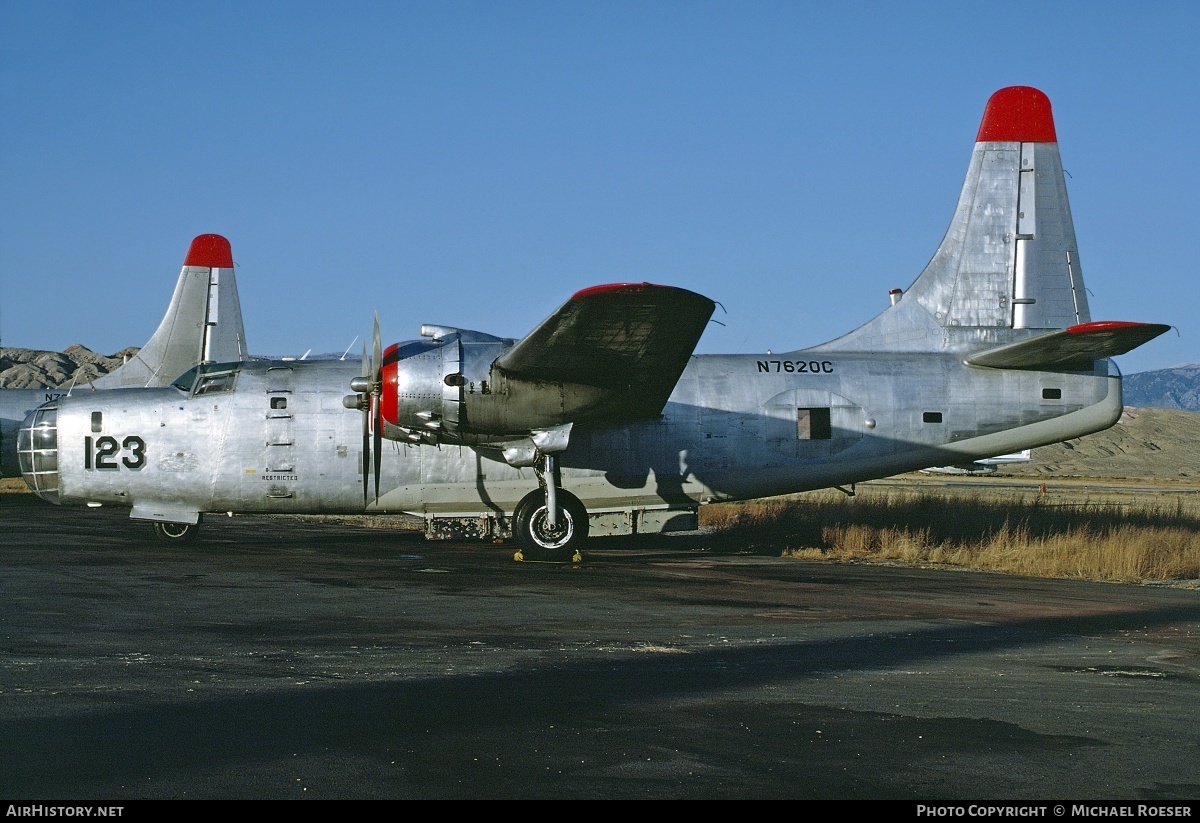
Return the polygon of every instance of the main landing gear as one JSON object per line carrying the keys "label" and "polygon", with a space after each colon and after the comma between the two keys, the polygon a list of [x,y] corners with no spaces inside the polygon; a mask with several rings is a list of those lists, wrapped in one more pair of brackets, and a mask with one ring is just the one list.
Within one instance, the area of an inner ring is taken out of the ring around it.
{"label": "main landing gear", "polygon": [[514,513],[513,534],[521,548],[513,555],[515,560],[539,560],[581,562],[580,548],[587,536],[589,527],[588,514],[582,503],[575,496],[559,487],[557,460],[552,453],[544,456],[544,468],[537,470],[540,488],[522,498]]}

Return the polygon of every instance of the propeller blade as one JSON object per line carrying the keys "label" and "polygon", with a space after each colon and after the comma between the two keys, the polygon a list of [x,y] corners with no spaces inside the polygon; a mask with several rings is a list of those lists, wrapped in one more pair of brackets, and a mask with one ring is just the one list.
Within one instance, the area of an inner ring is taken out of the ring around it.
{"label": "propeller blade", "polygon": [[[362,426],[362,469],[364,506],[368,499],[368,478],[370,473],[371,463],[370,437],[371,431],[370,410],[369,406],[363,411]],[[369,366],[366,341],[364,339],[362,349],[362,377],[370,377]]]}
{"label": "propeller blade", "polygon": [[374,324],[372,350],[371,373],[374,380],[377,385],[381,378],[380,372],[382,355],[378,313],[377,310],[374,315]]}
{"label": "propeller blade", "polygon": [[[378,503],[379,497],[382,444],[382,419],[376,419],[374,430],[373,455],[374,453],[374,468],[375,502]],[[375,415],[381,415],[381,404],[377,396],[373,398],[375,410]]]}
{"label": "propeller blade", "polygon": [[375,502],[378,503],[379,497],[382,443],[381,397],[382,387],[382,354],[378,312],[374,312],[374,320],[371,369],[372,373],[372,390],[370,412],[373,434]]}

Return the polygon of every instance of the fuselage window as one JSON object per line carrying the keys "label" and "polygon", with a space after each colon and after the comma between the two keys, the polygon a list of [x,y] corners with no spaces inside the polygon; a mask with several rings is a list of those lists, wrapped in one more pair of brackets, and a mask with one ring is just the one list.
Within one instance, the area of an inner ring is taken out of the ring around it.
{"label": "fuselage window", "polygon": [[287,399],[284,397],[270,397],[270,408],[274,410],[287,409]]}
{"label": "fuselage window", "polygon": [[1060,400],[1062,397],[1062,393],[1061,389],[1055,388],[1044,388],[1042,391],[1042,395],[1043,399],[1052,400]]}
{"label": "fuselage window", "polygon": [[802,440],[828,440],[832,438],[832,433],[830,409],[825,407],[817,408],[797,408],[796,412],[797,418],[797,439]]}
{"label": "fuselage window", "polygon": [[943,416],[941,412],[923,412],[923,423],[943,423]]}

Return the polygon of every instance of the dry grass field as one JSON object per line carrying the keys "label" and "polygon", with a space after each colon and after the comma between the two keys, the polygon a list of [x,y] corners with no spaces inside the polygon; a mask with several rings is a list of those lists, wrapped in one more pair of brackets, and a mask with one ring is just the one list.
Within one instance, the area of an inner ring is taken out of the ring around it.
{"label": "dry grass field", "polygon": [[1151,487],[1135,490],[1105,483],[1046,484],[1032,483],[1004,485],[998,479],[938,483],[916,475],[859,485],[853,497],[829,490],[762,501],[703,507],[700,520],[721,546],[809,559],[958,566],[1032,576],[1128,582],[1151,580],[1196,580],[1200,575],[1200,488],[1179,489]]}
{"label": "dry grass field", "polygon": [[28,490],[23,480],[19,478],[4,478],[0,480],[0,495],[17,494],[25,494]]}

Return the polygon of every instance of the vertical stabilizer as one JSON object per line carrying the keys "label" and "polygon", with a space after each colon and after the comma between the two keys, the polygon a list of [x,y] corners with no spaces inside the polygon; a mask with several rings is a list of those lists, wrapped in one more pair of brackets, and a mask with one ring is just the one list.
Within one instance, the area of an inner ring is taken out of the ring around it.
{"label": "vertical stabilizer", "polygon": [[1008,87],[993,94],[985,110],[966,179],[949,231],[933,258],[905,297],[918,300],[944,326],[973,326],[1048,329],[1059,329],[1090,321],[1069,205],[1049,98],[1037,89],[1027,87]]}
{"label": "vertical stabilizer", "polygon": [[1045,94],[1035,88],[1016,86],[999,90],[988,100],[958,203],[947,233],[927,266],[900,300],[868,324],[825,346],[833,348],[954,349],[982,342],[1001,343],[1023,338],[1036,331],[1062,329],[1091,321],[1050,103]]}
{"label": "vertical stabilizer", "polygon": [[226,362],[247,359],[244,327],[233,265],[231,247],[227,239],[214,233],[196,236],[191,244],[167,312],[155,333],[131,360],[112,372],[91,382],[96,388],[157,387],[168,385],[186,371],[202,362]]}

